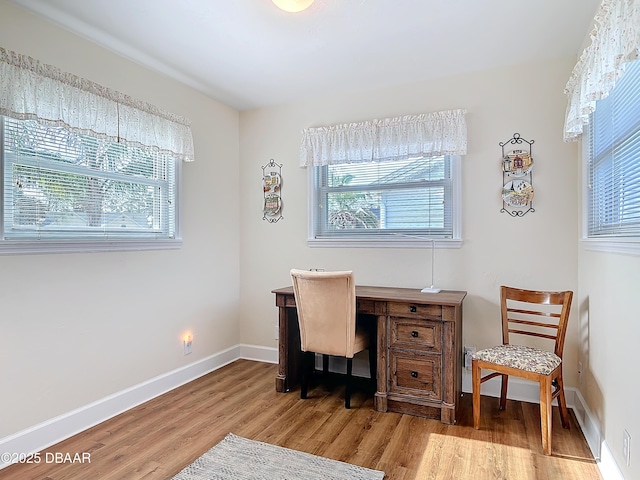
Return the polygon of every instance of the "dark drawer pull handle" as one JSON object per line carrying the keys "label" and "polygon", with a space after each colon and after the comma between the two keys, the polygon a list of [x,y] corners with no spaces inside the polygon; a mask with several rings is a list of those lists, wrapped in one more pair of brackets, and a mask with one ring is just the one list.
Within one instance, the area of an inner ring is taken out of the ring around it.
{"label": "dark drawer pull handle", "polygon": [[412,337],[417,338],[419,335],[418,331],[412,331],[411,334]]}
{"label": "dark drawer pull handle", "polygon": [[415,313],[417,311],[417,307],[415,306],[410,306],[410,312]]}
{"label": "dark drawer pull handle", "polygon": [[411,375],[413,378],[417,378],[418,377],[418,373],[417,371],[413,371],[412,370]]}

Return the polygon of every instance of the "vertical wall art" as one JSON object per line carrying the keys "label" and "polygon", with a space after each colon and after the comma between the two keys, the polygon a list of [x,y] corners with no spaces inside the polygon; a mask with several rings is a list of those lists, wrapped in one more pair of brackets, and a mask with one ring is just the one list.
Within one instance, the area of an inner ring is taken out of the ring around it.
{"label": "vertical wall art", "polygon": [[262,179],[264,199],[263,204],[263,220],[266,220],[270,223],[274,223],[283,218],[282,213],[282,199],[281,195],[282,181],[282,165],[276,163],[272,158],[267,165],[261,167],[263,172]]}
{"label": "vertical wall art", "polygon": [[[529,141],[521,137],[519,133],[514,133],[513,137],[507,141],[498,143],[502,149],[502,165],[503,179],[502,194],[503,206],[500,212],[507,213],[513,217],[521,217],[530,212],[535,212],[532,201],[534,194],[532,176],[533,165],[532,148],[533,140]],[[518,147],[512,149],[511,145]]]}

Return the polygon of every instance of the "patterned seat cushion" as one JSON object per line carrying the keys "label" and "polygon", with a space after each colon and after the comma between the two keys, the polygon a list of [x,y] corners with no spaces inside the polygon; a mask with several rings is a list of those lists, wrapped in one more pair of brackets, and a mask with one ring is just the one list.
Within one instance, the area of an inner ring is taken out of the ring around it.
{"label": "patterned seat cushion", "polygon": [[543,375],[548,375],[561,364],[561,359],[555,353],[528,346],[516,345],[502,345],[481,350],[476,352],[472,357],[476,359]]}

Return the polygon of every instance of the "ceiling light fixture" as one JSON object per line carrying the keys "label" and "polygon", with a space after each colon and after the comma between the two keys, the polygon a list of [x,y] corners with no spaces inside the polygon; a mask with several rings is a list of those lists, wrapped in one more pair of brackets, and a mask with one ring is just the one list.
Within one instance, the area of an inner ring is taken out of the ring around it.
{"label": "ceiling light fixture", "polygon": [[289,12],[294,13],[302,11],[308,8],[315,0],[272,0],[274,4],[283,10]]}

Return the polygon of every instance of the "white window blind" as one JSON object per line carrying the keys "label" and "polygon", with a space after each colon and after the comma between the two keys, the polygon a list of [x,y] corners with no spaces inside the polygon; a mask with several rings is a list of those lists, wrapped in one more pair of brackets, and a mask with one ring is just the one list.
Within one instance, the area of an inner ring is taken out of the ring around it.
{"label": "white window blind", "polygon": [[315,239],[330,238],[386,238],[390,239],[417,238],[453,238],[453,183],[451,156],[438,156],[365,163],[338,164],[314,167],[316,197],[314,201],[314,235]]}
{"label": "white window blind", "polygon": [[589,126],[589,161],[588,165],[589,179],[588,192],[587,235],[592,238],[613,237],[640,237],[640,61],[626,63],[626,70],[608,97],[597,102],[597,108],[591,115]]}
{"label": "white window blind", "polygon": [[65,128],[46,125],[34,120],[18,120],[0,116],[1,124],[0,131],[3,178],[3,203],[1,248],[7,244],[32,241],[86,240],[107,242],[129,240],[172,240],[176,238],[176,181],[179,164],[174,157],[155,148],[146,148],[75,133]]}

